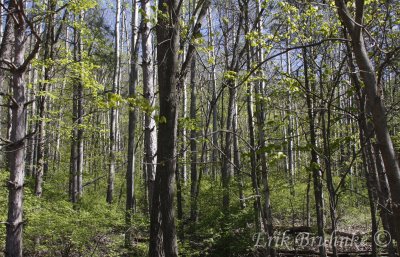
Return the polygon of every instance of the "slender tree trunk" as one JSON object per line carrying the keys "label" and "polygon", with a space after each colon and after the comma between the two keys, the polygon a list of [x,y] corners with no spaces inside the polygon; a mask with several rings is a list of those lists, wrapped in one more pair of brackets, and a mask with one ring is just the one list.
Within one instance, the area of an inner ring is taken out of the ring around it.
{"label": "slender tree trunk", "polygon": [[[116,151],[116,131],[117,113],[116,109],[117,103],[112,102],[110,113],[110,131],[109,138],[110,136],[109,147],[109,172],[108,176],[107,199],[106,197],[107,203],[112,204],[114,196],[115,178],[115,165],[116,159],[115,155]],[[120,60],[120,28],[121,6],[121,0],[116,0],[115,28],[115,38],[114,61],[114,72],[113,79],[112,94],[117,94],[119,89],[119,82]]]}
{"label": "slender tree trunk", "polygon": [[237,183],[239,192],[239,197],[240,205],[241,209],[245,209],[246,205],[244,197],[244,185],[243,180],[242,167],[239,148],[239,139],[238,132],[239,134],[238,121],[238,108],[236,103],[235,102],[234,110],[233,127],[232,125],[233,131],[233,159],[234,169],[235,179]]}
{"label": "slender tree trunk", "polygon": [[208,10],[207,20],[208,28],[208,37],[209,41],[208,43],[209,47],[212,47],[212,51],[209,51],[210,55],[209,57],[212,61],[210,79],[212,94],[211,106],[212,110],[212,139],[213,149],[211,152],[212,171],[212,175],[215,180],[217,171],[218,153],[218,134],[219,136],[218,129],[218,112],[217,97],[216,86],[217,88],[216,79],[216,72],[214,42],[214,37],[213,39],[214,32],[212,16],[212,11]]}
{"label": "slender tree trunk", "polygon": [[[323,202],[322,179],[322,172],[319,166],[318,155],[316,149],[317,145],[316,144],[315,114],[313,97],[312,92],[314,91],[311,87],[308,77],[308,62],[307,51],[304,47],[303,50],[304,74],[305,79],[306,97],[307,106],[308,110],[308,114],[310,134],[311,156],[311,161],[310,166],[313,177],[314,194],[315,200],[315,205],[317,218],[318,236],[321,243],[325,241],[324,232],[324,225]],[[325,245],[322,243],[319,246],[319,253],[320,257],[326,257],[326,250]]]}
{"label": "slender tree trunk", "polygon": [[[7,59],[11,59],[11,54],[14,39],[14,35],[13,30],[14,22],[13,18],[7,14],[4,26],[4,32],[1,28],[2,33],[0,51],[0,59],[2,60]],[[1,128],[0,135],[2,138],[9,139],[10,133],[10,114],[11,110],[7,107],[4,108],[4,113],[6,113],[4,120],[0,120],[5,123],[5,129]],[[6,73],[4,69],[0,68],[0,88],[5,90],[4,84],[6,77]],[[2,95],[3,104],[8,105],[10,101],[7,97]],[[0,63],[1,67],[8,67],[4,63]],[[12,8],[13,2],[9,3],[9,8]],[[2,155],[0,158],[2,161],[5,156],[6,155]],[[7,163],[7,158],[5,158],[5,163]],[[3,107],[0,108],[3,110]],[[4,132],[4,137],[3,135]]]}
{"label": "slender tree trunk", "polygon": [[[267,224],[267,228],[266,233],[271,237],[273,236],[272,211],[270,200],[269,178],[268,165],[267,167],[268,162],[267,158],[266,153],[262,152],[258,154],[257,158],[260,164],[259,166],[261,177],[262,184],[263,188],[262,187],[263,210],[265,221]],[[265,123],[265,106],[263,100],[262,100],[265,95],[265,83],[262,79],[255,85],[255,91],[256,97],[255,101],[256,113],[255,111],[257,129],[258,137],[258,144],[261,150],[266,148],[266,142],[264,129]],[[256,49],[256,60],[261,62],[264,58],[264,50],[261,46],[260,48]],[[257,25],[257,29],[259,32],[263,32],[263,25],[261,20]],[[257,77],[265,77],[261,68],[257,73]],[[257,9],[259,13],[261,10],[261,5],[257,2]],[[269,249],[269,252],[273,257],[274,253],[273,249]]]}
{"label": "slender tree trunk", "polygon": [[[197,158],[197,128],[195,127],[191,130],[190,139],[191,163],[191,189],[190,193],[191,199],[191,210],[190,214],[191,220],[194,224],[194,226],[197,221],[198,211],[196,195],[197,185],[198,181]],[[190,119],[196,124],[197,115],[196,102],[196,59],[197,58],[193,57],[191,65],[190,80],[191,91],[190,114]]]}
{"label": "slender tree trunk", "polygon": [[[329,206],[331,222],[331,231],[332,229],[331,235],[333,238],[331,248],[332,246],[332,256],[337,257],[336,236],[337,223],[336,206],[336,194],[333,179],[331,162],[330,141],[331,134],[330,130],[331,124],[331,103],[329,99],[327,109],[323,108],[321,115],[322,130],[323,142],[323,146],[324,160],[326,176],[327,185],[329,196]],[[327,110],[327,117],[325,117],[325,110]]]}
{"label": "slender tree trunk", "polygon": [[227,81],[229,89],[229,94],[228,113],[226,119],[225,146],[224,144],[222,165],[221,169],[222,179],[223,199],[223,203],[222,205],[225,215],[229,215],[230,197],[230,182],[232,174],[232,147],[231,149],[232,143],[232,133],[234,114],[234,110],[236,94],[236,89],[235,84],[233,80]]}
{"label": "slender tree trunk", "polygon": [[[40,85],[40,90],[42,95],[39,99],[39,120],[37,126],[38,135],[37,136],[37,167],[35,181],[35,192],[36,196],[41,197],[42,193],[42,189],[44,170],[47,165],[46,162],[45,150],[46,144],[46,112],[47,102],[46,91],[48,87],[47,82],[49,84],[51,67],[46,65],[44,68],[44,81]],[[56,2],[53,0],[48,0],[48,10],[50,13],[47,18],[46,25],[46,36],[44,48],[44,57],[43,57],[45,61],[52,60],[53,56],[54,32],[54,13],[56,6]]]}
{"label": "slender tree trunk", "polygon": [[[75,75],[73,97],[73,128],[71,142],[70,170],[70,197],[72,202],[74,203],[78,202],[82,194],[83,187],[82,184],[83,162],[83,130],[82,126],[83,122],[83,87],[81,79],[81,69]],[[74,32],[74,39],[75,43],[74,50],[74,61],[80,64],[82,53],[82,41],[81,36],[79,31],[75,27]],[[79,20],[83,20],[83,11],[79,16]]]}
{"label": "slender tree trunk", "polygon": [[[364,170],[366,178],[371,217],[371,236],[374,237],[378,230],[376,215],[377,209],[376,203],[378,199],[377,193],[377,189],[379,186],[377,176],[378,176],[377,172],[376,159],[373,153],[373,147],[371,143],[371,139],[374,135],[373,128],[371,122],[367,122],[368,118],[367,119],[366,100],[365,92],[360,85],[360,80],[353,63],[353,58],[350,47],[346,44],[347,48],[352,83],[357,90],[357,96],[359,111],[358,119],[359,131],[359,137]],[[377,246],[375,240],[371,240],[372,256],[377,257]]]}
{"label": "slender tree trunk", "polygon": [[[386,173],[383,167],[383,162],[379,150],[379,146],[375,143],[373,146],[378,179],[377,179],[379,184],[378,187],[378,193],[380,210],[380,214],[382,222],[383,227],[385,230],[390,232],[390,235],[394,234],[393,216],[392,218],[393,213],[390,204],[390,199],[391,199],[388,180]],[[390,257],[397,256],[396,251],[393,244],[393,240],[390,240],[388,247],[388,252]],[[386,238],[387,241],[390,238]]]}
{"label": "slender tree trunk", "polygon": [[150,0],[141,0],[142,10],[142,59],[143,81],[143,87],[144,97],[148,102],[150,109],[145,116],[145,133],[144,138],[145,154],[145,158],[147,175],[149,207],[149,211],[151,208],[151,201],[153,193],[157,159],[156,157],[157,145],[157,131],[154,117],[156,113],[154,109],[156,101],[154,89],[153,76],[154,70],[152,60],[152,33],[150,32],[151,24],[150,17],[151,19],[151,4]]}
{"label": "slender tree trunk", "polygon": [[[125,247],[130,248],[132,245],[132,233],[131,231],[132,217],[135,212],[136,205],[135,192],[135,162],[136,158],[135,153],[135,147],[136,139],[135,134],[137,119],[137,111],[135,106],[130,106],[129,110],[128,133],[128,163],[126,175],[126,211],[125,220],[126,224]],[[137,28],[138,24],[138,6],[135,0],[132,0],[131,29],[132,27],[131,44],[130,74],[129,79],[129,97],[132,98],[136,97],[136,91],[138,76],[137,54],[138,50],[137,45],[138,32]]]}
{"label": "slender tree trunk", "polygon": [[[339,16],[350,35],[352,40],[352,47],[356,62],[360,71],[361,79],[364,84],[367,97],[367,104],[370,108],[376,136],[380,149],[383,161],[388,177],[392,199],[392,205],[395,235],[391,235],[399,242],[400,242],[400,169],[398,160],[388,128],[385,108],[380,91],[381,86],[378,83],[375,71],[371,60],[368,54],[363,36],[363,30],[362,26],[363,22],[364,0],[355,0],[355,18],[353,19],[344,1],[342,0],[335,0]],[[398,254],[400,252],[400,244],[398,242],[397,247]]]}

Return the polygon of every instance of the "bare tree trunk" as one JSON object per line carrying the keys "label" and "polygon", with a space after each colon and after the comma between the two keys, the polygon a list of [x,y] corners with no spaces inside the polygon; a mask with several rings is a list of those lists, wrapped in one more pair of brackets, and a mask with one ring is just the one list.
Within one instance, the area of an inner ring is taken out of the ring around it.
{"label": "bare tree trunk", "polygon": [[[353,62],[353,58],[350,47],[347,43],[347,47],[348,61],[350,69],[352,83],[357,91],[356,97],[357,96],[359,111],[358,119],[359,131],[359,138],[360,142],[364,173],[365,173],[370,207],[371,219],[371,236],[374,237],[378,230],[376,215],[377,209],[376,203],[378,200],[378,188],[379,186],[376,161],[376,157],[373,153],[373,146],[370,139],[374,136],[373,126],[370,122],[366,122],[369,120],[367,116],[365,90],[363,90],[360,84],[359,76],[357,75],[355,66]],[[377,257],[377,246],[375,240],[371,240],[372,256]],[[392,246],[391,245],[393,251],[393,244]]]}
{"label": "bare tree trunk", "polygon": [[[15,71],[12,75],[12,89],[13,103],[11,109],[12,113],[11,118],[11,130],[10,139],[11,143],[7,146],[8,156],[8,161],[10,172],[10,177],[8,183],[9,194],[8,201],[8,216],[7,223],[6,246],[6,256],[15,257],[22,257],[22,233],[23,223],[22,212],[23,192],[25,161],[25,152],[26,130],[25,117],[26,113],[25,102],[25,86],[24,76],[25,72]],[[15,41],[14,58],[14,62],[17,67],[21,66],[24,61],[25,45],[24,36],[25,28],[24,24],[15,25],[14,33]]]}
{"label": "bare tree trunk", "polygon": [[[112,104],[110,112],[110,131],[109,138],[110,136],[109,147],[109,172],[108,176],[107,199],[106,197],[107,203],[111,204],[113,201],[115,182],[115,165],[116,157],[115,159],[116,147],[116,131],[117,113],[116,109],[117,103],[110,103]],[[115,38],[114,61],[114,72],[113,79],[112,94],[117,94],[119,89],[119,82],[120,60],[120,29],[121,7],[121,0],[116,0],[115,28]]]}
{"label": "bare tree trunk", "polygon": [[157,159],[156,157],[157,145],[157,131],[154,117],[156,113],[154,109],[156,101],[154,89],[153,76],[154,70],[152,60],[152,33],[150,32],[151,24],[150,17],[151,19],[151,4],[150,0],[141,0],[142,8],[142,59],[143,81],[143,87],[144,97],[148,102],[150,109],[145,116],[145,133],[144,137],[145,155],[148,188],[149,210],[151,209],[151,201],[153,193]]}
{"label": "bare tree trunk", "polygon": [[[313,90],[309,82],[308,75],[308,59],[307,52],[306,48],[303,48],[304,75],[305,79],[306,97],[307,106],[308,110],[308,114],[310,134],[311,154],[311,159],[310,166],[313,177],[315,203],[317,219],[318,235],[320,242],[325,242],[324,232],[324,225],[323,202],[322,179],[322,172],[319,166],[318,155],[316,149],[317,145],[316,144],[315,114],[313,97]],[[326,250],[325,245],[322,243],[319,246],[319,253],[320,257],[326,257]]]}
{"label": "bare tree trunk", "polygon": [[[372,62],[369,57],[363,37],[363,24],[364,0],[355,0],[355,16],[353,20],[344,0],[335,0],[339,16],[350,35],[352,40],[352,47],[356,62],[359,68],[362,81],[364,83],[367,96],[367,104],[370,108],[376,136],[384,164],[388,177],[392,199],[392,205],[394,225],[396,234],[392,235],[398,243],[400,241],[400,169],[397,157],[388,128],[385,107],[381,97],[380,88]],[[397,245],[397,250],[400,254],[400,244]]]}
{"label": "bare tree trunk", "polygon": [[[331,130],[330,131],[331,123],[331,102],[332,96],[328,102],[328,106],[321,111],[321,115],[322,131],[321,129],[323,140],[323,146],[324,160],[326,176],[327,185],[329,196],[329,206],[331,222],[331,228],[332,232],[331,236],[333,237],[331,248],[332,246],[332,256],[337,257],[336,236],[337,223],[336,206],[336,194],[333,179],[331,161],[331,154],[330,150],[331,148],[330,144]],[[328,112],[325,119],[325,109]],[[334,91],[331,95],[333,96]],[[321,82],[321,87],[323,86]]]}
{"label": "bare tree trunk", "polygon": [[231,80],[227,82],[229,89],[229,94],[228,113],[226,119],[225,146],[224,144],[222,165],[221,170],[222,178],[223,200],[223,205],[222,205],[225,215],[229,215],[230,197],[230,182],[232,174],[232,147],[231,149],[232,143],[232,133],[234,114],[234,110],[236,94],[236,89],[234,81]]}
{"label": "bare tree trunk", "polygon": [[233,162],[235,167],[234,168],[235,179],[237,183],[239,192],[239,197],[240,205],[241,209],[245,209],[246,205],[244,197],[244,187],[241,161],[239,147],[239,139],[238,132],[239,134],[238,121],[238,110],[237,103],[235,103],[234,110],[233,127],[232,125],[233,133]]}
{"label": "bare tree trunk", "polygon": [[[37,165],[35,181],[35,192],[36,196],[41,197],[42,193],[42,189],[43,177],[46,166],[47,166],[46,161],[45,151],[46,143],[46,120],[47,102],[46,91],[48,87],[47,83],[50,79],[50,74],[51,68],[47,64],[44,68],[44,82],[41,83],[40,86],[41,95],[39,99],[39,120],[37,125],[38,129],[37,142],[38,145],[37,150]],[[48,59],[52,60],[53,56],[54,32],[54,14],[56,6],[56,2],[53,0],[48,0],[48,10],[50,14],[47,18],[46,25],[46,36],[44,48],[44,56],[43,58],[46,62]]]}
{"label": "bare tree trunk", "polygon": [[[136,141],[135,134],[137,119],[137,111],[135,106],[130,106],[129,112],[128,145],[128,163],[126,175],[126,211],[125,220],[126,224],[125,247],[130,248],[132,245],[132,230],[131,232],[132,217],[135,212],[136,205],[135,192],[135,162],[136,158],[135,151],[135,145]],[[138,32],[137,28],[138,24],[138,6],[135,0],[132,0],[131,29],[132,27],[131,44],[130,74],[129,79],[129,97],[132,98],[136,97],[136,91],[138,76],[138,67],[137,62],[138,56],[137,52],[138,49],[137,44]]]}
{"label": "bare tree trunk", "polygon": [[[13,30],[14,22],[13,18],[7,14],[4,26],[4,32],[1,27],[0,29],[2,32],[0,51],[0,60],[11,59],[11,54],[14,39],[14,35]],[[0,131],[0,135],[2,138],[9,139],[10,133],[10,115],[11,109],[5,106],[4,111],[6,113],[4,121],[1,122],[4,122],[6,129]],[[1,62],[0,75],[0,88],[5,90],[4,84],[6,77],[6,71],[2,68],[7,67],[6,64]],[[4,105],[9,105],[10,101],[6,95],[1,95]],[[5,156],[4,154],[0,158],[2,161]],[[13,3],[10,3],[9,9],[11,8]],[[7,158],[5,158],[5,163],[7,163]],[[4,133],[4,136],[1,135]]]}
{"label": "bare tree trunk", "polygon": [[[174,197],[174,180],[177,158],[177,133],[179,102],[179,93],[193,55],[195,51],[195,45],[193,45],[194,35],[200,34],[201,22],[211,1],[202,1],[200,11],[193,29],[193,33],[186,57],[179,72],[178,67],[178,61],[180,37],[179,28],[181,6],[179,1],[171,0],[160,0],[158,3],[158,9],[161,14],[168,17],[168,19],[158,19],[158,23],[156,29],[158,46],[157,53],[159,90],[160,98],[160,117],[162,117],[162,122],[160,122],[157,139],[159,143],[157,155],[159,165],[157,165],[155,185],[153,195],[150,225],[150,248],[149,255],[152,257],[157,257],[165,255],[165,257],[178,257],[178,252],[175,222],[175,218],[173,201]],[[159,230],[160,224],[162,229],[162,242],[159,237]],[[159,218],[161,215],[161,223]]]}
{"label": "bare tree trunk", "polygon": [[[267,224],[266,233],[271,237],[273,236],[272,211],[270,200],[269,177],[268,179],[269,173],[267,163],[268,163],[266,153],[262,152],[258,154],[257,158],[260,163],[259,168],[260,170],[262,183],[263,211],[266,224]],[[256,99],[256,119],[258,138],[258,144],[261,150],[266,148],[266,142],[264,129],[265,121],[265,107],[263,101]],[[265,94],[265,83],[262,79],[255,85],[255,93],[261,97],[257,99],[261,99]],[[264,60],[264,49],[261,47],[256,50],[257,54],[256,56],[258,62]],[[257,25],[257,30],[261,32],[263,29],[262,20]],[[260,77],[263,77],[263,72],[261,68],[257,75]],[[261,5],[257,2],[257,9],[259,13],[261,10]],[[274,254],[273,249],[269,249],[269,253],[273,256]]]}
{"label": "bare tree trunk", "polygon": [[[177,130],[179,102],[176,74],[178,70],[178,54],[180,38],[179,33],[179,17],[180,13],[178,1],[171,0],[169,1],[160,0],[158,3],[158,10],[163,14],[168,16],[168,19],[159,19],[156,31],[159,44],[157,51],[159,92],[160,96],[160,117],[164,117],[165,121],[160,123],[159,127],[157,140],[159,143],[157,154],[158,162],[160,163],[157,167],[155,185],[153,195],[151,213],[150,238],[150,250],[149,255],[152,257],[157,257],[165,255],[167,257],[178,257],[178,252],[173,203],[174,188],[173,184],[176,166],[177,150]],[[159,238],[159,232],[157,228],[161,226],[162,230],[162,242]],[[161,214],[161,225],[159,217]]]}
{"label": "bare tree trunk", "polygon": [[[23,192],[25,172],[25,155],[26,141],[29,135],[26,135],[26,98],[25,93],[26,89],[25,78],[25,73],[30,62],[39,50],[40,42],[40,38],[36,36],[36,43],[29,54],[25,59],[26,36],[27,22],[24,7],[24,1],[16,1],[17,5],[10,1],[8,7],[16,20],[14,26],[9,28],[13,29],[14,39],[10,39],[8,35],[3,37],[2,49],[4,42],[10,41],[14,47],[13,56],[13,63],[11,87],[12,91],[11,98],[11,126],[9,144],[6,146],[8,163],[10,175],[7,185],[9,193],[8,196],[8,214],[7,219],[5,257],[22,257],[23,253],[22,235],[23,227]],[[7,20],[11,20],[10,16]]]}
{"label": "bare tree trunk", "polygon": [[218,149],[217,151],[218,143],[218,111],[216,87],[216,73],[215,62],[214,37],[213,39],[214,32],[212,14],[210,10],[208,10],[207,20],[208,28],[208,37],[209,41],[208,43],[209,47],[212,47],[212,51],[209,51],[210,55],[209,57],[212,61],[210,78],[211,77],[210,84],[211,82],[212,98],[211,104],[212,112],[212,139],[213,149],[211,152],[212,171],[212,175],[214,179],[216,178],[218,157]]}
{"label": "bare tree trunk", "polygon": [[[81,125],[83,124],[83,87],[81,79],[81,69],[75,76],[73,98],[73,128],[71,142],[70,170],[70,193],[71,201],[74,203],[78,202],[82,194],[83,187],[82,186],[83,160],[83,129]],[[75,27],[74,32],[74,40],[75,44],[74,49],[74,62],[81,62],[82,50],[82,41],[81,36],[79,31]],[[83,18],[83,12],[78,16],[81,21]]]}
{"label": "bare tree trunk", "polygon": [[[196,194],[198,180],[198,176],[197,163],[198,162],[197,155],[198,155],[197,150],[197,128],[195,127],[191,130],[190,139],[191,163],[191,189],[190,193],[191,199],[191,208],[190,215],[191,221],[195,224],[197,222],[198,210]],[[192,122],[196,122],[197,117],[196,100],[196,59],[194,56],[192,59],[190,75],[191,96],[190,109],[190,118]]]}

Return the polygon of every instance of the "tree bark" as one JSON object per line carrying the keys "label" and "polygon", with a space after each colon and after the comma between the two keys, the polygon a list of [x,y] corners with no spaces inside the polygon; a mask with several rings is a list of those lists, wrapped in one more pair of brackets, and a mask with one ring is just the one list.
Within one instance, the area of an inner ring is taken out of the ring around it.
{"label": "tree bark", "polygon": [[[130,248],[132,245],[132,235],[131,231],[132,217],[135,212],[136,205],[135,192],[135,162],[136,158],[135,151],[135,147],[136,139],[135,134],[137,119],[137,111],[135,106],[130,106],[129,110],[128,133],[128,157],[127,155],[128,162],[126,174],[126,204],[125,208],[126,210],[125,220],[126,226],[125,247]],[[138,24],[138,6],[135,0],[132,0],[131,29],[132,27],[131,44],[130,75],[129,76],[129,97],[132,98],[136,97],[136,91],[138,76],[138,67],[137,63],[138,51],[137,44],[138,32],[137,28]]]}
{"label": "tree bark", "polygon": [[[75,76],[73,88],[74,88],[73,95],[73,125],[71,143],[70,170],[70,198],[73,203],[78,202],[82,194],[83,186],[82,187],[83,165],[83,130],[82,126],[83,122],[83,85],[81,79],[81,72],[80,68]],[[80,65],[82,56],[82,40],[80,30],[79,32],[75,27],[74,32],[74,39],[75,43],[74,48],[74,61]],[[83,12],[80,13],[78,19],[83,20]]]}
{"label": "tree bark", "polygon": [[[367,51],[363,35],[363,27],[364,0],[355,0],[355,17],[353,19],[344,1],[342,0],[335,0],[336,5],[340,19],[345,27],[349,32],[352,42],[351,42],[353,51],[357,65],[360,71],[361,79],[364,84],[367,97],[367,104],[371,110],[375,133],[379,146],[386,172],[387,172],[392,198],[392,205],[395,235],[391,235],[399,242],[400,242],[400,169],[398,160],[388,128],[385,108],[380,91],[381,85],[378,84],[374,67]],[[397,247],[398,254],[400,252],[400,244],[398,242]]]}
{"label": "tree bark", "polygon": [[[41,95],[39,99],[39,119],[36,131],[38,131],[37,140],[37,165],[35,181],[35,192],[36,196],[41,197],[42,193],[43,176],[45,173],[46,166],[47,166],[45,153],[46,141],[46,121],[47,101],[46,92],[50,78],[51,66],[50,68],[47,64],[44,68],[44,82],[40,83],[40,87]],[[49,0],[47,4],[48,4],[48,10],[50,14],[45,18],[47,18],[46,25],[46,35],[44,47],[44,61],[52,60],[53,56],[54,34],[54,14],[56,6],[56,2],[53,0]]]}
{"label": "tree bark", "polygon": [[[109,172],[108,176],[107,197],[107,203],[112,204],[114,196],[115,178],[115,165],[116,159],[115,154],[117,150],[116,145],[116,132],[117,112],[116,108],[117,104],[113,102],[110,110],[110,131],[109,138],[110,136],[109,145]],[[117,94],[119,90],[119,83],[120,61],[120,27],[121,5],[121,0],[116,0],[115,28],[115,33],[114,66],[114,70],[112,90],[111,94]]]}
{"label": "tree bark", "polygon": [[[312,174],[313,178],[314,194],[315,200],[315,204],[317,219],[318,235],[320,242],[325,242],[324,231],[323,196],[322,185],[322,172],[319,166],[318,155],[316,149],[317,145],[316,144],[315,114],[313,96],[313,90],[309,82],[308,75],[308,59],[307,52],[306,48],[303,48],[303,55],[304,71],[306,95],[306,100],[307,104],[310,134],[311,155],[310,170]],[[320,257],[327,257],[326,249],[324,244],[320,244],[319,249],[319,253]]]}
{"label": "tree bark", "polygon": [[25,75],[28,65],[39,50],[40,42],[40,38],[36,36],[36,43],[29,54],[25,59],[26,37],[27,22],[24,7],[24,1],[16,1],[16,5],[10,0],[8,8],[16,20],[15,25],[9,29],[13,29],[14,38],[10,39],[8,36],[3,37],[2,46],[5,41],[10,40],[13,46],[13,57],[11,73],[12,75],[11,87],[12,91],[11,100],[11,119],[10,142],[6,147],[8,164],[10,175],[7,185],[9,193],[8,196],[8,210],[6,227],[6,238],[5,257],[22,257],[23,253],[22,235],[23,229],[23,192],[25,172],[25,157],[26,141],[29,136],[26,133],[26,98],[25,94],[26,90]]}
{"label": "tree bark", "polygon": [[157,132],[155,120],[155,110],[154,110],[156,99],[154,90],[153,75],[154,72],[152,60],[152,33],[150,32],[151,24],[150,20],[151,16],[151,0],[141,0],[142,10],[142,59],[143,81],[143,90],[145,99],[147,100],[150,108],[145,115],[145,130],[144,135],[145,157],[147,177],[149,206],[149,211],[151,208],[151,201],[153,193],[157,159],[156,155],[157,147]]}
{"label": "tree bark", "polygon": [[[198,153],[197,152],[197,129],[195,125],[191,130],[190,139],[191,163],[191,189],[190,193],[191,199],[191,209],[190,213],[191,221],[195,224],[197,221],[198,211],[196,195],[197,185],[198,181],[197,158]],[[190,107],[190,120],[196,124],[197,115],[196,102],[196,59],[194,56],[192,59],[190,75],[191,98]]]}
{"label": "tree bark", "polygon": [[[158,135],[157,139],[159,143],[157,154],[159,164],[156,170],[156,176],[152,202],[150,233],[150,256],[155,257],[162,256],[161,248],[166,257],[178,257],[178,252],[174,214],[173,202],[174,194],[174,188],[173,184],[176,166],[177,150],[177,133],[179,96],[178,98],[178,79],[177,75],[178,69],[178,55],[180,38],[179,35],[179,14],[180,16],[179,2],[174,0],[160,0],[158,4],[158,11],[167,17],[159,17],[158,23],[156,29],[158,47],[157,51],[159,91],[160,99],[160,116],[162,120],[159,125]],[[156,228],[161,225],[162,229],[163,240],[158,240],[159,234]],[[159,222],[159,215],[161,215],[161,224]]]}

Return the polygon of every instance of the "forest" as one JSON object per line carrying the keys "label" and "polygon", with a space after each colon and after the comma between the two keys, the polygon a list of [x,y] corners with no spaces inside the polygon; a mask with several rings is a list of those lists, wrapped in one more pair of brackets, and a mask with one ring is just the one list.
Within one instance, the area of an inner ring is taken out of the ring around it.
{"label": "forest", "polygon": [[184,257],[343,256],[400,256],[400,11],[400,0],[50,0],[0,0],[0,257],[89,257],[93,256],[154,257]]}

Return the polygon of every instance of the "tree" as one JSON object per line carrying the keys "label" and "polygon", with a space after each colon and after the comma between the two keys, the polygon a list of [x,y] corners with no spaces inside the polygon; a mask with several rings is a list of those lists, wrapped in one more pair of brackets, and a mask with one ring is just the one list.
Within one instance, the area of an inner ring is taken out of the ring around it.
{"label": "tree", "polygon": [[[42,39],[35,32],[31,21],[27,17],[25,7],[25,1],[20,0],[15,2],[9,2],[7,9],[11,11],[7,20],[14,19],[13,26],[13,31],[3,37],[2,45],[10,43],[15,47],[12,54],[13,62],[2,58],[2,63],[8,67],[12,75],[12,84],[11,82],[12,95],[8,96],[12,99],[11,107],[11,129],[9,142],[6,147],[8,154],[8,161],[10,176],[7,185],[9,191],[8,202],[8,214],[7,223],[6,246],[5,253],[7,257],[23,257],[22,239],[23,223],[23,191],[25,175],[25,148],[26,140],[31,136],[26,134],[26,111],[27,105],[25,92],[26,88],[25,75],[28,65],[32,60],[38,51]],[[29,54],[25,58],[26,42],[26,29],[31,29],[37,39],[34,47]],[[13,35],[12,39],[8,38]]]}
{"label": "tree", "polygon": [[[128,147],[128,162],[126,174],[126,213],[125,220],[126,224],[125,247],[131,247],[132,234],[131,231],[132,216],[135,212],[136,205],[135,192],[135,162],[136,158],[135,151],[135,144],[136,139],[135,134],[137,119],[137,111],[135,106],[129,106],[129,110]],[[136,98],[136,91],[138,76],[137,54],[138,52],[138,32],[137,28],[138,22],[138,6],[135,0],[132,0],[132,15],[131,26],[132,30],[131,41],[131,55],[130,64],[129,87],[129,98]]]}
{"label": "tree", "polygon": [[[179,90],[186,75],[194,53],[195,47],[193,40],[199,35],[202,20],[211,1],[203,1],[198,3],[196,7],[198,14],[197,19],[193,27],[190,44],[184,61],[180,69],[178,59],[179,51],[180,35],[179,30],[181,6],[178,1],[170,0],[162,0],[158,2],[159,15],[156,29],[157,41],[159,43],[157,51],[158,73],[158,78],[160,101],[160,113],[161,121],[159,125],[157,140],[158,144],[157,159],[158,165],[156,171],[155,185],[153,195],[150,222],[150,256],[160,256],[173,257],[178,255],[173,203],[174,193],[174,189],[173,185],[176,166],[177,150],[177,130],[179,103]],[[159,237],[159,231],[160,227],[162,232],[162,242]]]}
{"label": "tree", "polygon": [[150,30],[151,26],[151,0],[141,0],[142,10],[142,59],[143,81],[143,92],[148,105],[148,109],[145,116],[144,141],[145,152],[146,174],[149,204],[149,211],[151,208],[151,201],[154,188],[155,172],[157,160],[156,152],[157,150],[157,131],[155,119],[155,107],[156,101],[153,74],[154,76],[154,71],[152,59],[152,45],[153,37]]}
{"label": "tree", "polygon": [[[365,86],[367,98],[367,104],[371,111],[374,128],[377,139],[386,171],[389,179],[390,189],[392,197],[393,219],[395,221],[396,241],[400,243],[400,169],[398,160],[389,131],[387,123],[385,107],[380,90],[381,85],[379,85],[373,64],[368,54],[364,37],[363,21],[364,13],[364,0],[355,0],[355,16],[351,14],[344,1],[340,0],[335,0],[338,13],[343,25],[350,35],[352,48],[356,62],[360,70],[361,79]],[[398,253],[400,253],[400,244],[398,244]]]}
{"label": "tree", "polygon": [[[117,103],[113,102],[110,111],[110,125],[109,158],[109,171],[108,180],[107,197],[107,201],[110,205],[113,202],[115,182],[115,164],[116,160],[115,154],[117,149],[116,146],[116,130],[117,116],[116,105]],[[120,80],[119,81],[120,67],[120,32],[121,24],[120,26],[121,10],[121,1],[117,0],[116,3],[115,26],[115,37],[114,60],[115,64],[114,71],[112,89],[110,93],[114,95],[118,93]]]}

